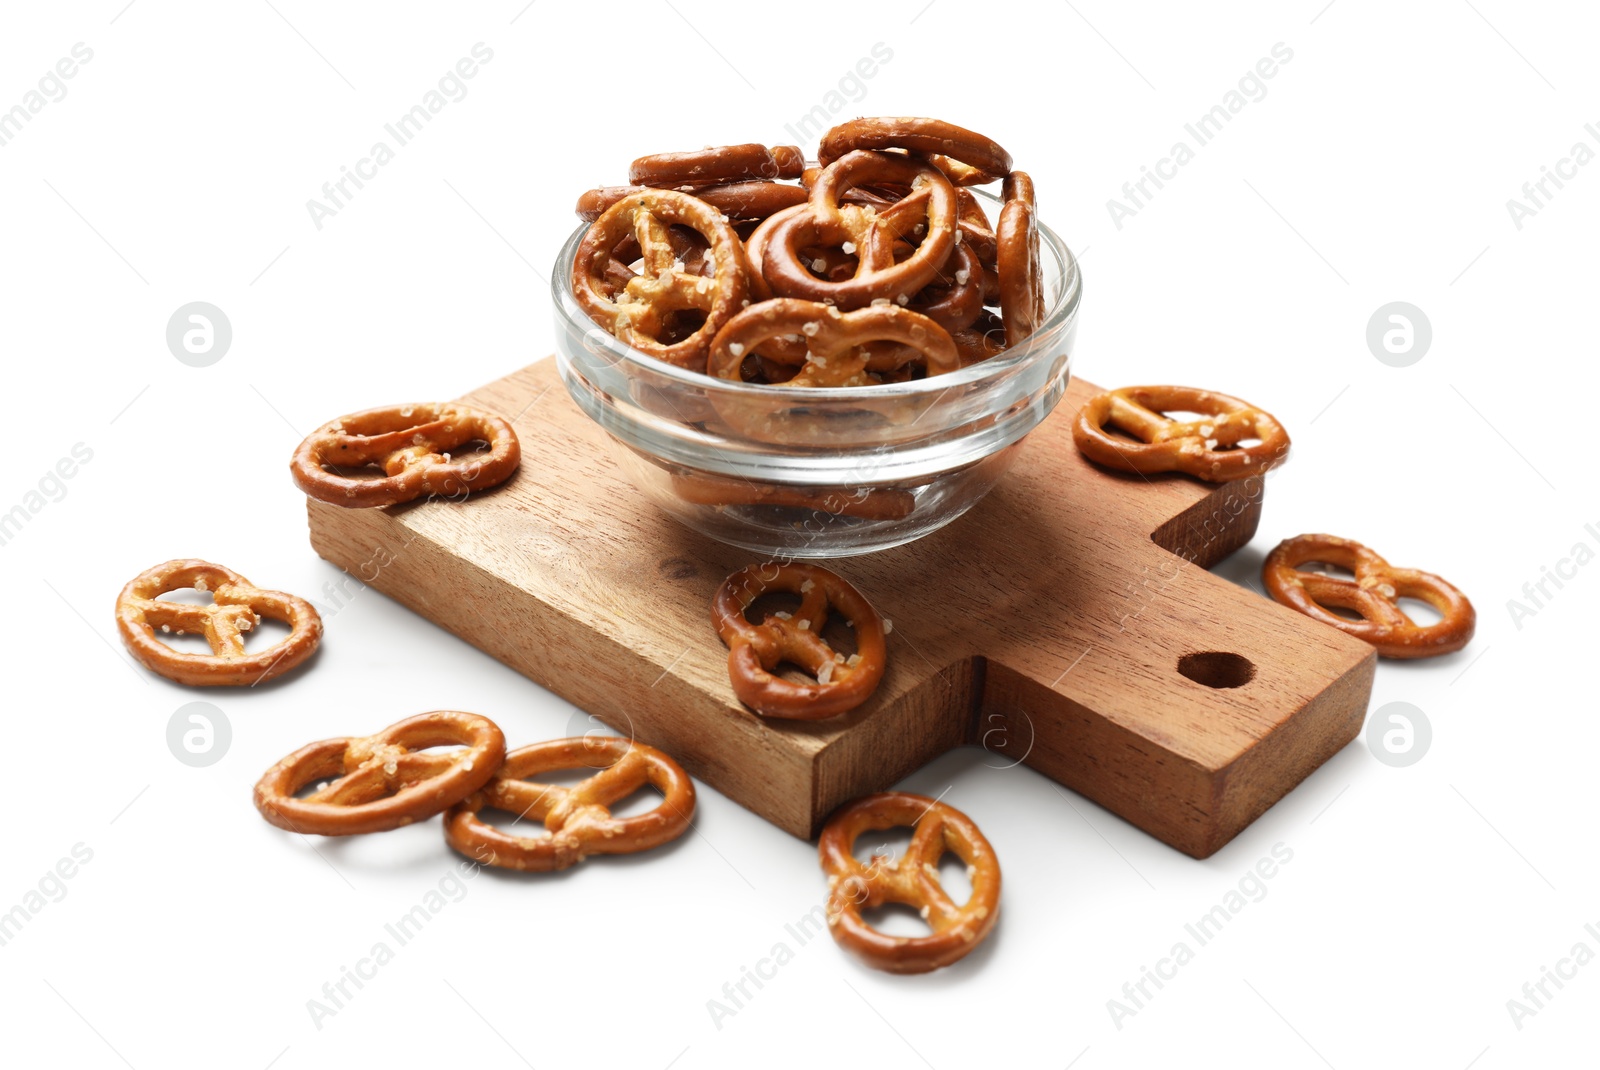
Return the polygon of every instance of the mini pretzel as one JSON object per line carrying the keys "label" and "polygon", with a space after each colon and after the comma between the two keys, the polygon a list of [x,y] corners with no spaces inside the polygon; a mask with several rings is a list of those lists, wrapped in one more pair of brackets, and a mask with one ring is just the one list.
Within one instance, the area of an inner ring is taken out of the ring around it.
{"label": "mini pretzel", "polygon": [[951,332],[963,367],[999,354],[1005,350],[1006,342],[1003,324],[999,317],[985,308],[969,327]]}
{"label": "mini pretzel", "polygon": [[1012,156],[991,139],[951,123],[928,118],[907,117],[856,118],[832,128],[822,137],[818,154],[819,162],[826,167],[852,150],[900,148],[927,155],[960,186],[990,183],[1011,173]]}
{"label": "mini pretzel", "polygon": [[[685,368],[700,366],[715,334],[744,303],[747,291],[747,264],[743,246],[734,230],[714,208],[694,197],[677,191],[649,189],[625,197],[596,219],[579,245],[573,282],[574,296],[589,316],[620,340],[649,355]],[[709,278],[680,270],[666,229],[671,224],[687,225],[700,233],[709,245],[715,273]],[[614,300],[605,279],[614,248],[630,234],[636,239],[644,260],[644,273],[630,279]],[[704,312],[704,323],[682,340],[664,343],[674,312]]]}
{"label": "mini pretzel", "polygon": [[[808,210],[794,214],[774,226],[766,241],[761,270],[774,295],[830,302],[845,310],[861,308],[881,298],[904,304],[933,279],[948,259],[955,243],[958,206],[953,187],[941,172],[920,160],[868,152],[850,153],[822,172],[810,194]],[[841,246],[858,258],[853,277],[842,280],[817,278],[799,252],[807,246]],[[845,202],[844,195],[855,187],[881,183],[908,186],[912,192],[892,207],[881,210]],[[921,241],[903,260],[895,261],[895,243],[916,234],[921,227]]]}
{"label": "mini pretzel", "polygon": [[1025,172],[1016,171],[1007,176],[1003,185],[1004,203],[996,230],[996,264],[1002,319],[1005,326],[1007,346],[1015,346],[1035,331],[1044,318],[1044,304],[1039,265],[1040,260],[1038,227],[1031,179]]}
{"label": "mini pretzel", "polygon": [[[1400,659],[1426,658],[1453,652],[1466,646],[1474,634],[1476,613],[1463,592],[1435,574],[1392,567],[1382,556],[1358,542],[1329,535],[1306,534],[1281,542],[1268,556],[1263,565],[1263,581],[1269,593],[1279,603],[1373,645],[1381,656]],[[1398,607],[1399,598],[1415,598],[1428,603],[1441,614],[1441,621],[1425,626],[1416,624]],[[1298,569],[1305,562],[1319,562],[1351,570],[1354,580]],[[1359,614],[1360,620],[1351,620],[1324,607],[1339,608]]]}
{"label": "mini pretzel", "polygon": [[692,151],[657,154],[638,158],[629,166],[628,181],[635,185],[671,188],[686,185],[700,185],[744,179],[798,178],[805,167],[803,155],[797,146],[775,146],[770,149],[757,142]]}
{"label": "mini pretzel", "polygon": [[[1226,482],[1264,473],[1281,461],[1291,445],[1287,432],[1273,416],[1235,397],[1211,391],[1175,386],[1134,386],[1111,391],[1092,397],[1075,416],[1074,439],[1080,451],[1093,461],[1117,470],[1147,474],[1177,471],[1211,482]],[[1203,413],[1200,419],[1178,423],[1164,416],[1165,410]],[[1139,440],[1133,443],[1107,434],[1106,427],[1114,426]],[[1239,442],[1251,438],[1261,440],[1254,446],[1235,448]]]}
{"label": "mini pretzel", "polygon": [[[734,221],[763,220],[783,209],[807,202],[808,194],[805,187],[767,180],[745,180],[698,188],[687,191]],[[576,207],[577,217],[586,222],[592,222],[619,201],[646,188],[642,186],[610,186],[587,191],[579,197]]]}
{"label": "mini pretzel", "polygon": [[[967,955],[991,932],[997,920],[1001,887],[1001,872],[995,852],[975,824],[963,813],[930,797],[892,791],[868,796],[847,804],[828,821],[819,840],[819,857],[830,888],[827,909],[829,929],[838,944],[870,967],[894,973],[923,973],[947,966]],[[888,901],[918,908],[933,933],[919,937],[889,936],[867,925],[861,914]],[[865,867],[854,856],[855,841],[864,832],[914,825],[914,834],[901,859],[890,866],[888,858],[876,854]],[[938,865],[945,852],[953,852],[967,864],[972,893],[966,903],[956,906],[940,885]]]}
{"label": "mini pretzel", "polygon": [[730,320],[713,342],[707,365],[708,374],[723,379],[739,379],[744,356],[770,341],[793,335],[801,337],[806,345],[806,363],[786,385],[811,387],[869,385],[872,381],[865,371],[869,355],[862,347],[873,341],[899,342],[922,356],[929,376],[957,369],[960,359],[948,332],[929,318],[894,305],[879,305],[842,314],[833,306],[787,298],[755,303]]}
{"label": "mini pretzel", "polygon": [[[657,749],[624,739],[586,736],[539,743],[510,752],[498,774],[484,788],[451,808],[444,818],[445,838],[453,849],[492,866],[525,871],[542,872],[566,869],[592,855],[633,853],[650,849],[679,838],[688,827],[695,808],[695,790],[689,776],[675,761]],[[485,807],[543,821],[550,835],[539,837],[517,836],[484,823],[477,815]],[[608,807],[641,789],[648,782],[665,796],[659,806],[647,813],[629,817],[613,817]],[[536,773],[603,765],[603,770],[571,787],[539,784],[523,779]]]}
{"label": "mini pretzel", "polygon": [[[498,485],[510,477],[520,463],[520,444],[508,421],[490,412],[455,403],[421,403],[412,405],[377,408],[343,416],[317,429],[300,444],[291,460],[291,474],[298,487],[309,496],[327,503],[352,508],[390,506],[430,494],[456,496]],[[382,476],[357,477],[331,472],[328,468],[373,469]],[[488,443],[488,451],[452,453],[475,442]]]}
{"label": "mini pretzel", "polygon": [[[320,616],[310,603],[292,595],[257,588],[244,577],[224,567],[196,559],[172,560],[147,570],[126,584],[116,600],[116,618],[122,640],[137,660],[156,673],[188,686],[244,686],[289,671],[313,654],[323,633]],[[255,653],[246,653],[242,634],[259,625],[262,615],[288,624],[290,636]],[[213,652],[209,655],[181,652],[161,642],[155,634],[158,627],[162,632],[203,634]],[[161,594],[188,588],[213,593],[214,603],[204,606],[158,599]]]}
{"label": "mini pretzel", "polygon": [[[770,301],[775,295],[765,278],[763,269],[768,243],[775,229],[792,217],[808,212],[808,205],[803,203],[782,209],[761,222],[750,236],[746,244],[747,257],[751,268],[750,281],[750,294],[752,301]],[[803,345],[796,349],[794,360],[785,362],[798,364],[803,362]],[[801,251],[802,260],[806,257],[806,251]]]}
{"label": "mini pretzel", "polygon": [[[500,728],[484,716],[453,711],[436,711],[407,718],[368,738],[334,738],[309,745],[278,761],[258,782],[253,793],[256,807],[269,823],[292,832],[339,836],[386,831],[424,820],[441,812],[484,786],[496,774],[505,758],[505,743]],[[427,748],[460,744],[466,749],[452,753],[427,753]],[[306,786],[321,779],[329,782],[305,797],[295,797]]]}
{"label": "mini pretzel", "polygon": [[[787,219],[807,211],[807,206],[802,204],[785,208],[763,221],[748,238],[746,249],[751,269],[750,279],[752,302],[769,301],[775,296],[762,273],[766,247],[772,232]],[[853,277],[855,258],[835,249],[822,250],[808,248],[800,250],[800,255],[813,269],[826,278],[836,281]],[[797,368],[805,363],[807,349],[805,338],[798,334],[777,336],[761,346],[758,357]],[[774,381],[783,381],[793,376],[793,372],[786,372]]]}
{"label": "mini pretzel", "polygon": [[[966,189],[956,188],[960,238],[948,260],[925,287],[904,305],[930,317],[953,333],[972,324],[986,302],[999,303],[999,292],[993,269],[996,253],[995,233],[977,199]],[[869,207],[878,213],[891,212],[891,219],[919,202],[908,187],[875,188],[854,186],[838,196],[841,204]],[[854,275],[858,261],[854,255],[840,256],[840,249],[802,249],[800,259],[811,267],[813,273],[831,281],[841,281]],[[748,248],[755,278],[761,277],[765,242],[753,235]],[[893,246],[894,259],[901,260],[915,248],[909,242],[896,241]],[[821,169],[807,170],[809,189],[822,175]],[[779,220],[770,218],[764,226],[769,232]]]}
{"label": "mini pretzel", "polygon": [[[710,248],[696,231],[682,226],[666,227],[665,235],[675,257],[673,268],[688,275],[714,277],[715,263],[710,253]],[[604,280],[603,292],[612,299],[625,291],[628,285],[637,275],[631,265],[642,260],[642,252],[634,236],[628,236],[613,249]],[[687,338],[699,324],[683,322],[679,317],[671,316],[659,339],[665,345]]]}
{"label": "mini pretzel", "polygon": [[692,194],[720,211],[731,220],[743,222],[763,220],[786,208],[807,202],[808,196],[803,187],[779,182],[760,180],[747,180],[696,189]]}
{"label": "mini pretzel", "polygon": [[[856,708],[868,699],[881,681],[886,665],[885,625],[865,597],[839,575],[819,566],[797,563],[747,566],[726,579],[712,602],[712,623],[729,649],[729,675],[736,697],[761,715],[774,718],[808,720],[832,717]],[[830,607],[843,613],[853,627],[858,651],[848,659],[833,650],[821,636]],[[757,597],[777,590],[799,595],[802,604],[792,613],[769,613],[760,625],[750,623],[745,614]],[[795,683],[772,674],[783,661],[798,666],[817,679],[815,684]]]}
{"label": "mini pretzel", "polygon": [[984,309],[984,271],[979,255],[973,247],[964,242],[957,246],[944,267],[939,270],[934,279],[909,302],[905,307],[928,317],[952,332],[972,326]]}
{"label": "mini pretzel", "polygon": [[719,506],[777,506],[875,520],[903,519],[914,510],[916,502],[911,491],[897,488],[859,487],[808,488],[790,485],[755,481],[700,472],[679,471],[671,475],[672,488],[679,498],[692,504]]}
{"label": "mini pretzel", "polygon": [[[990,268],[996,266],[997,248],[995,230],[977,197],[964,187],[956,190],[958,206],[958,225],[962,232],[962,244],[971,247],[978,255],[981,263]],[[1028,195],[1031,203],[1032,194],[1030,181]]]}
{"label": "mini pretzel", "polygon": [[[977,253],[981,262],[991,269],[995,263],[996,249],[994,229],[978,199],[967,189],[958,186],[955,190],[958,211],[957,225],[961,233],[961,245],[970,245]],[[840,202],[867,207],[880,211],[891,208],[912,192],[908,187],[886,186],[871,187],[859,186],[848,189],[840,195]],[[822,168],[812,166],[802,175],[802,185],[808,190],[813,188],[822,175]]]}

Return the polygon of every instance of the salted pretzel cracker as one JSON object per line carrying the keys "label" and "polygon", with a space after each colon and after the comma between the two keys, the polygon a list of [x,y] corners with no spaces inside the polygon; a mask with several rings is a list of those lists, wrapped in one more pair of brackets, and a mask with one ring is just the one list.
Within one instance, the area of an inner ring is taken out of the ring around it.
{"label": "salted pretzel cracker", "polygon": [[[763,716],[782,719],[812,720],[836,716],[858,707],[872,695],[884,675],[887,653],[884,624],[867,599],[839,575],[821,566],[791,562],[752,565],[729,576],[712,599],[712,623],[729,650],[729,676],[737,698]],[[857,652],[847,659],[820,637],[830,609],[840,612],[853,625]],[[800,596],[802,604],[790,614],[769,613],[759,625],[749,622],[745,613],[758,597],[777,590]],[[796,683],[773,674],[784,661],[802,668],[818,681],[813,684]]]}
{"label": "salted pretzel cracker", "polygon": [[[1079,410],[1073,425],[1074,440],[1081,452],[1093,461],[1117,470],[1147,474],[1176,471],[1212,482],[1226,482],[1264,473],[1283,461],[1291,442],[1285,428],[1270,414],[1234,396],[1196,388],[1165,385],[1125,387],[1094,396]],[[1162,414],[1171,411],[1202,413],[1199,419],[1175,422]],[[1138,440],[1131,442],[1108,434],[1107,427],[1114,427]],[[1254,445],[1239,448],[1238,443],[1248,439],[1260,440]]]}
{"label": "salted pretzel cracker", "polygon": [[[341,737],[313,743],[283,758],[265,773],[254,789],[254,804],[267,822],[292,832],[339,836],[387,831],[427,819],[457,803],[488,783],[505,760],[505,740],[497,724],[483,716],[454,711],[432,711],[402,720],[369,737]],[[328,781],[311,794],[297,798],[297,793],[316,781]],[[465,749],[449,753],[428,752],[428,748],[455,745]]]}
{"label": "salted pretzel cracker", "polygon": [[[764,276],[763,266],[769,241],[776,228],[795,216],[804,214],[809,210],[806,202],[784,208],[762,221],[752,233],[746,243],[747,258],[751,269],[750,278],[750,295],[752,302],[771,300],[775,295]],[[802,250],[800,254],[808,266],[813,263],[810,250]],[[803,362],[803,348],[795,358],[789,362],[797,364]],[[829,279],[833,277],[830,270]],[[833,266],[825,263],[825,267]]]}
{"label": "salted pretzel cracker", "polygon": [[[951,965],[972,951],[992,930],[998,919],[1002,873],[994,850],[969,816],[938,800],[911,793],[890,792],[866,796],[844,806],[829,819],[819,839],[819,858],[830,889],[827,908],[829,931],[840,946],[871,967],[893,973],[923,973]],[[890,901],[917,908],[932,932],[920,937],[891,936],[874,929],[863,920],[862,913]],[[903,856],[893,863],[877,853],[865,866],[854,855],[855,842],[863,833],[911,825],[915,830]],[[957,907],[939,882],[938,864],[946,852],[954,852],[968,867],[972,893],[965,903]]]}
{"label": "salted pretzel cracker", "polygon": [[886,341],[905,345],[921,356],[929,376],[956,370],[960,359],[949,333],[931,319],[901,307],[885,304],[842,313],[834,306],[787,298],[779,298],[751,305],[728,322],[712,343],[706,370],[713,377],[739,380],[745,355],[776,339],[799,335],[806,347],[805,365],[786,385],[811,387],[871,385],[866,369],[869,356],[863,347],[872,342]]}
{"label": "salted pretzel cracker", "polygon": [[[971,243],[984,265],[993,267],[996,255],[994,228],[977,197],[967,188],[957,186],[955,190],[958,210],[957,224],[962,233],[962,243]],[[906,186],[857,186],[849,189],[840,195],[840,202],[883,210],[892,207],[912,191]],[[811,166],[803,173],[801,183],[806,190],[813,189],[824,171],[820,166]]]}
{"label": "salted pretzel cracker", "polygon": [[[742,306],[748,293],[746,252],[736,232],[714,208],[692,196],[671,190],[647,189],[619,200],[593,223],[579,245],[573,280],[574,297],[589,316],[618,339],[651,356],[689,369],[701,366],[715,334]],[[715,271],[710,278],[680,269],[666,229],[672,223],[688,226],[699,232],[709,246]],[[613,295],[605,279],[616,245],[631,234],[639,244],[646,271],[628,281],[622,292]],[[705,321],[684,339],[664,343],[674,312],[703,312]]]}
{"label": "salted pretzel cracker", "polygon": [[[772,232],[789,218],[808,211],[806,204],[784,208],[759,224],[747,240],[746,249],[750,267],[751,303],[770,301],[774,295],[762,272],[767,244]],[[755,353],[758,364],[773,363],[799,368],[805,364],[807,351],[806,340],[801,334],[779,334],[763,343]],[[853,258],[839,250],[821,250],[806,247],[799,254],[812,268],[824,277],[837,281],[854,276]],[[792,378],[794,372],[790,371],[779,376],[765,375],[768,382],[781,382]]]}
{"label": "salted pretzel cracker", "polygon": [[[953,333],[972,325],[986,303],[999,304],[1000,298],[995,267],[997,251],[995,232],[977,198],[968,189],[956,188],[958,241],[952,254],[928,285],[911,298],[905,306],[930,316]],[[907,187],[876,188],[861,186],[848,188],[839,197],[841,204],[872,208],[876,213],[906,210],[901,203],[913,192]],[[801,250],[802,264],[811,259],[812,272],[837,282],[853,273],[855,258],[849,256],[843,264],[834,263],[835,250]],[[752,239],[749,249],[755,274],[760,276],[765,250]],[[805,187],[813,189],[823,173],[820,167],[805,171]],[[894,245],[895,260],[903,259],[914,246],[901,240]],[[822,272],[814,259],[820,255],[828,270]],[[769,220],[766,226],[769,231],[776,220]]]}
{"label": "salted pretzel cracker", "polygon": [[[870,152],[851,152],[822,171],[811,191],[806,211],[793,213],[774,225],[765,243],[760,269],[773,295],[833,303],[842,310],[859,309],[881,298],[904,305],[934,279],[956,246],[958,207],[953,186],[937,168],[917,159]],[[800,252],[810,246],[837,246],[858,259],[854,276],[843,280],[818,278]],[[912,192],[891,207],[880,210],[846,202],[843,195],[858,186],[888,183],[908,187]],[[895,259],[895,244],[916,234],[920,227],[920,241],[904,259]]]}
{"label": "salted pretzel cracker", "polygon": [[[977,197],[966,188],[958,188],[956,192],[958,204],[958,226],[962,232],[962,244],[969,246],[976,252],[982,265],[991,269],[995,267],[998,253],[995,230]],[[1028,200],[1032,200],[1030,183]]]}
{"label": "salted pretzel cracker", "polygon": [[955,343],[963,368],[1004,352],[1006,345],[1004,326],[999,317],[985,308],[969,327],[952,332],[952,338]]}
{"label": "salted pretzel cracker", "polygon": [[1001,309],[1008,347],[1017,345],[1036,330],[1043,321],[1045,308],[1040,269],[1040,244],[1032,180],[1025,172],[1014,171],[1005,178],[1003,189],[1004,202],[995,233],[997,279]]}
{"label": "salted pretzel cracker", "polygon": [[[710,248],[698,232],[683,226],[669,226],[664,233],[675,257],[674,269],[693,276],[714,277],[715,265]],[[605,276],[605,293],[613,297],[622,293],[638,274],[631,265],[642,261],[643,252],[634,237],[629,235],[614,248]],[[669,317],[668,324],[658,340],[665,344],[672,344],[689,336],[697,325]]]}
{"label": "salted pretzel cracker", "polygon": [[[678,838],[686,831],[695,808],[695,790],[688,774],[671,758],[655,748],[621,738],[585,736],[538,743],[511,751],[497,775],[478,791],[449,809],[444,818],[445,839],[453,849],[488,865],[522,871],[545,872],[567,869],[593,855],[634,853],[654,848]],[[549,835],[537,837],[514,835],[483,822],[477,814],[488,808],[543,822]],[[660,805],[646,813],[627,817],[613,817],[609,808],[649,783],[664,795]],[[570,787],[533,783],[525,778],[554,770],[589,768],[603,766],[597,773]]]}
{"label": "salted pretzel cracker", "polygon": [[[231,569],[198,559],[177,559],[155,566],[135,577],[121,591],[116,602],[116,618],[121,639],[137,660],[159,675],[188,686],[249,686],[285,673],[305,661],[316,650],[322,635],[321,617],[309,602],[287,593],[260,589]],[[254,652],[246,652],[243,634],[258,626],[263,616],[286,623],[291,630],[287,638]],[[202,635],[211,647],[211,654],[188,653],[169,646],[156,636],[160,633]],[[189,588],[213,594],[214,603],[202,606],[159,599],[160,594]]]}
{"label": "salted pretzel cracker", "polygon": [[[997,251],[995,232],[977,198],[968,189],[956,188],[958,241],[949,259],[925,288],[912,297],[905,306],[928,315],[953,332],[970,326],[986,303],[999,304],[1000,296],[995,268]],[[905,211],[908,206],[900,204],[913,193],[908,187],[851,187],[839,196],[841,204],[872,208],[874,212]],[[837,282],[853,274],[856,261],[853,256],[836,263],[836,250],[801,250],[802,264],[809,260],[813,273]],[[765,246],[758,248],[753,237],[749,249],[756,276],[760,276]],[[914,247],[905,241],[898,241],[893,246],[894,258],[901,261]],[[806,171],[806,188],[813,188],[823,172],[818,167]],[[819,270],[819,255],[828,270]],[[769,231],[776,220],[768,220]]]}
{"label": "salted pretzel cracker", "polygon": [[825,167],[853,150],[904,149],[927,156],[959,186],[985,184],[1003,178],[1012,171],[1012,155],[991,139],[951,123],[929,118],[913,117],[875,117],[854,119],[834,127],[824,134],[819,147],[818,162]]}
{"label": "salted pretzel cracker", "polygon": [[[343,416],[318,428],[298,446],[290,461],[291,477],[304,493],[323,502],[348,508],[385,507],[429,495],[459,496],[498,485],[510,477],[520,462],[520,444],[509,422],[494,413],[457,403],[419,403],[410,405],[381,407]],[[331,469],[369,470],[370,474],[351,476]],[[487,443],[487,451],[462,451],[476,442]]]}
{"label": "salted pretzel cracker", "polygon": [[937,272],[933,280],[913,297],[905,307],[928,317],[949,331],[954,332],[970,327],[984,310],[984,269],[976,250],[964,242],[955,248],[946,265]]}
{"label": "salted pretzel cracker", "polygon": [[[1262,576],[1268,593],[1279,603],[1373,645],[1381,656],[1399,659],[1416,659],[1451,653],[1468,645],[1475,631],[1476,611],[1461,590],[1434,574],[1391,566],[1381,555],[1360,543],[1332,535],[1306,534],[1281,542],[1265,559]],[[1399,608],[1399,598],[1424,600],[1441,614],[1441,620],[1429,625],[1418,625]],[[1298,568],[1311,561],[1347,569],[1355,575],[1353,580]],[[1337,608],[1361,615],[1357,621],[1330,611]]]}
{"label": "salted pretzel cracker", "polygon": [[[807,202],[808,194],[804,187],[775,181],[761,180],[741,180],[684,191],[708,204],[733,221],[756,221],[765,219],[785,208]],[[593,222],[619,201],[649,187],[634,185],[595,188],[580,195],[575,212],[584,222]]]}
{"label": "salted pretzel cracker", "polygon": [[[710,247],[697,231],[681,226],[670,226],[664,232],[675,257],[682,262],[686,271],[692,274],[710,276],[714,274],[714,265],[709,255]],[[627,268],[627,278],[631,279],[635,274],[630,265],[643,259],[643,251],[638,244],[636,237],[629,234],[612,251],[612,256]]]}
{"label": "salted pretzel cracker", "polygon": [[635,185],[668,188],[713,184],[746,179],[798,178],[805,167],[803,154],[797,146],[776,146],[769,148],[756,142],[690,151],[656,154],[638,158],[629,166],[628,181]]}

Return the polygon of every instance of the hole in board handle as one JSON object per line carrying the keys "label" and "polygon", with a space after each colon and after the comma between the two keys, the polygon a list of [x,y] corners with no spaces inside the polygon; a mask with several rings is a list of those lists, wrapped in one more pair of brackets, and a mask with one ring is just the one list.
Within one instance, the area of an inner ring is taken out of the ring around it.
{"label": "hole in board handle", "polygon": [[1252,680],[1256,672],[1256,667],[1249,659],[1237,654],[1218,651],[1185,654],[1178,660],[1178,670],[1181,675],[1204,686],[1220,689],[1241,687]]}

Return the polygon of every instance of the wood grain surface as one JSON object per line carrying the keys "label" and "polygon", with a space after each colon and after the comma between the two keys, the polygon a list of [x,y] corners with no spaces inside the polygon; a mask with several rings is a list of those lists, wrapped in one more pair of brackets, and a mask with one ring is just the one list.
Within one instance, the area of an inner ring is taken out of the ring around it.
{"label": "wood grain surface", "polygon": [[753,558],[685,529],[642,498],[617,470],[604,434],[566,396],[553,361],[545,359],[463,398],[512,419],[523,446],[523,467],[509,483],[464,502],[430,501],[382,510],[350,510],[310,501],[311,541],[317,553],[614,727],[668,752],[702,780],[790,833],[810,839],[833,808],[855,796],[883,789],[954,746],[983,745],[1023,762],[1187,854],[1206,858],[1359,733],[1377,660],[1370,647],[1205,571],[1252,538],[1261,513],[1263,480],[1213,486],[1180,476],[1115,475],[1085,461],[1071,443],[1070,416],[1098,387],[1075,379],[1059,409],[1025,440],[1014,466],[988,498],[948,527],[908,546],[830,563],[893,621],[885,681],[865,707],[821,723],[764,721],[740,705],[729,687],[726,650],[709,623],[709,601],[723,579]]}

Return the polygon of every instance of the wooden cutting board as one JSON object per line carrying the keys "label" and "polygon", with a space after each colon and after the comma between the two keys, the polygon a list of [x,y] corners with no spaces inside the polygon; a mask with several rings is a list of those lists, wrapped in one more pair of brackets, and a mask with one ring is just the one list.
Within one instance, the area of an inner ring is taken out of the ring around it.
{"label": "wooden cutting board", "polygon": [[317,553],[614,727],[669,752],[697,777],[791,834],[811,839],[831,810],[853,797],[884,789],[952,747],[980,744],[1021,761],[1189,855],[1208,857],[1359,733],[1376,669],[1373,649],[1205,571],[1251,538],[1261,513],[1261,479],[1214,487],[1180,476],[1123,476],[1098,469],[1080,457],[1070,438],[1071,415],[1099,387],[1075,380],[1058,410],[1027,438],[1012,469],[985,501],[944,529],[908,546],[833,563],[891,622],[888,671],[876,695],[858,711],[821,723],[764,721],[740,705],[728,685],[727,653],[710,624],[710,598],[725,577],[754,558],[687,530],[650,505],[622,478],[600,430],[566,395],[553,360],[542,360],[462,399],[514,419],[525,460],[511,482],[462,503],[431,501],[383,510],[349,510],[310,501],[311,541]]}

